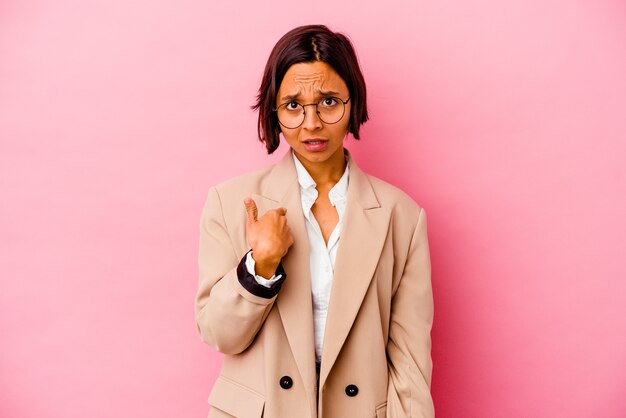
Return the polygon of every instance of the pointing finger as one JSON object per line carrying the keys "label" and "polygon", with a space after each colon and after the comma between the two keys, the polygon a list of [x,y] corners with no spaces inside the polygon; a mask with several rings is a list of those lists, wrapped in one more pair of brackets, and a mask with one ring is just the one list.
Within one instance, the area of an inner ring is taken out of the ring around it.
{"label": "pointing finger", "polygon": [[247,198],[243,200],[246,208],[247,216],[247,221],[250,222],[256,222],[257,220],[258,214],[258,210],[255,201],[251,198]]}

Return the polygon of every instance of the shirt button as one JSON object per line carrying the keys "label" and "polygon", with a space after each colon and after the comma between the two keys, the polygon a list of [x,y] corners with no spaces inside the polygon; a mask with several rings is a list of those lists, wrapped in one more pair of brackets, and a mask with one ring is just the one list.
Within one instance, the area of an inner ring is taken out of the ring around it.
{"label": "shirt button", "polygon": [[293,381],[291,377],[289,376],[284,376],[280,378],[280,384],[281,388],[286,389],[290,389],[293,385]]}
{"label": "shirt button", "polygon": [[345,392],[347,396],[352,397],[356,396],[358,393],[358,387],[352,383],[345,388]]}

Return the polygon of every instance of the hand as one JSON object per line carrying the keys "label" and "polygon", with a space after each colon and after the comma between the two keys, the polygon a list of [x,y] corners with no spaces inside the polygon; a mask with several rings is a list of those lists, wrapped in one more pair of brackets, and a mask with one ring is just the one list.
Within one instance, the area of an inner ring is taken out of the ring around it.
{"label": "hand", "polygon": [[274,274],[277,267],[281,260],[286,254],[289,248],[294,242],[294,240],[287,222],[286,214],[287,210],[283,207],[269,210],[258,219],[258,210],[256,204],[252,198],[245,198],[244,203],[247,212],[246,229],[246,238],[249,244],[252,248],[252,256],[255,261],[255,266],[256,274],[269,279]]}

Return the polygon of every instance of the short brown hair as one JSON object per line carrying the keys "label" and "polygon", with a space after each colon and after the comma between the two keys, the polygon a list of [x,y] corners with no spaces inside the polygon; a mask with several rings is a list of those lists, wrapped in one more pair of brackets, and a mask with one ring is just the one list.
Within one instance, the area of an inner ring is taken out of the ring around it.
{"label": "short brown hair", "polygon": [[258,139],[265,144],[268,154],[272,153],[279,147],[280,141],[279,135],[281,131],[277,116],[273,110],[276,104],[276,97],[285,74],[292,65],[299,63],[321,61],[326,63],[334,69],[347,85],[352,103],[348,129],[355,139],[359,139],[359,130],[361,125],[368,120],[366,97],[366,87],[353,46],[349,40],[344,34],[333,32],[324,25],[308,25],[294,28],[283,36],[275,45],[270,55],[264,71],[262,82],[258,92],[256,104],[251,108],[259,110],[258,125]]}

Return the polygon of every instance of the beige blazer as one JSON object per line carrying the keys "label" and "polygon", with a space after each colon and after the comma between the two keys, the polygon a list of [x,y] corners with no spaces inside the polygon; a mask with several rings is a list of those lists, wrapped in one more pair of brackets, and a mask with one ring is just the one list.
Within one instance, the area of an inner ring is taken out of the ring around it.
{"label": "beige blazer", "polygon": [[[345,217],[337,254],[322,355],[318,412],[309,257],[309,245],[294,162],[289,151],[276,165],[237,177],[210,188],[202,214],[199,254],[199,286],[195,303],[197,328],[201,339],[225,355],[222,369],[209,396],[209,417],[268,418],[375,418],[434,417],[434,408],[430,392],[432,369],[430,333],[433,319],[433,304],[430,261],[425,211],[401,190],[360,170],[347,149],[350,172]],[[245,237],[246,214],[243,199],[251,195],[259,208],[259,217],[270,208],[287,207],[287,220],[295,241],[282,261],[287,276],[277,296],[266,298],[252,294],[239,282],[236,267],[250,248]]]}

